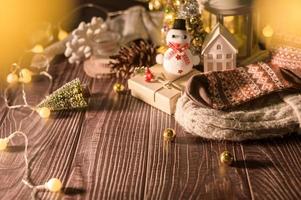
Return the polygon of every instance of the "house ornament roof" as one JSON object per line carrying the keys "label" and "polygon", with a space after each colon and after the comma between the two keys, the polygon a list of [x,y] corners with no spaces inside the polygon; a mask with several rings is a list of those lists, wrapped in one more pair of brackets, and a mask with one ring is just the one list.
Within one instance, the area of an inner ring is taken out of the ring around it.
{"label": "house ornament roof", "polygon": [[219,23],[217,23],[214,27],[212,31],[207,36],[202,46],[202,55],[210,45],[220,36],[231,46],[236,53],[238,53],[237,46],[237,42],[233,35],[221,24]]}

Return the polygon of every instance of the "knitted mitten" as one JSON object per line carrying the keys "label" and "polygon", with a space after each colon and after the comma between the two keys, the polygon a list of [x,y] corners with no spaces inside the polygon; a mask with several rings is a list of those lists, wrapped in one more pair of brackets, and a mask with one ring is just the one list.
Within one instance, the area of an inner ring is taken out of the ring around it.
{"label": "knitted mitten", "polygon": [[[288,68],[281,68],[276,65],[264,63],[251,64],[245,67],[240,67],[233,70],[217,71],[195,75],[188,82],[186,90],[187,96],[195,102],[200,104],[207,105],[215,109],[225,109],[233,107],[274,92],[290,88],[297,88],[301,79],[298,79],[292,69],[288,69],[287,73],[282,73]],[[292,81],[290,77],[296,78],[296,81]]]}
{"label": "knitted mitten", "polygon": [[280,67],[280,69],[285,77],[293,81],[297,84],[301,84],[301,49],[294,48],[290,47],[281,47],[277,49],[276,49],[272,52],[272,56],[271,63]]}

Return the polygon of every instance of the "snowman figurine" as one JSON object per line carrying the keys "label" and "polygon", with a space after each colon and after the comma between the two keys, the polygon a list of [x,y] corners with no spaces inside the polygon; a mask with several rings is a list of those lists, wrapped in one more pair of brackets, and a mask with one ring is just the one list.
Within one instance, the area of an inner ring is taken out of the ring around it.
{"label": "snowman figurine", "polygon": [[193,66],[199,64],[200,60],[199,56],[193,56],[189,48],[190,43],[190,39],[186,30],[185,19],[175,19],[172,29],[169,30],[166,37],[166,41],[169,48],[168,48],[164,54],[158,54],[156,57],[156,61],[158,64],[162,64],[165,71],[165,74],[168,79],[175,79],[188,73],[192,70]]}

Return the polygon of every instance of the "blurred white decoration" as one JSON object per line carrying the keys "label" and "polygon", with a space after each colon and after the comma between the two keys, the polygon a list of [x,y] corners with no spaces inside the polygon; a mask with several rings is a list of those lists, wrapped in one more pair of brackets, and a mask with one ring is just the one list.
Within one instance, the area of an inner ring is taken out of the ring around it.
{"label": "blurred white decoration", "polygon": [[[105,21],[100,18],[96,18],[89,23],[82,23],[77,29],[62,40],[52,44],[44,49],[43,56],[47,58],[50,61],[57,55],[65,53],[71,63],[78,63],[87,59],[92,56],[95,59],[106,59],[114,54],[115,48],[117,44],[117,52],[121,44],[123,45],[133,40],[142,38],[145,39],[150,39],[155,45],[159,45],[161,41],[160,30],[162,26],[164,12],[149,12],[143,7],[137,5],[126,10],[106,13],[108,17]],[[32,65],[35,66],[41,59],[41,55],[36,55],[32,61]],[[90,7],[94,5],[89,5]]]}
{"label": "blurred white decoration", "polygon": [[65,56],[70,58],[68,60],[71,64],[76,63],[80,63],[83,59],[87,59],[93,55],[95,56],[100,55],[105,56],[113,53],[117,50],[118,46],[119,35],[116,33],[108,31],[107,25],[101,18],[97,17],[93,17],[90,23],[81,22],[77,29],[72,32],[72,38],[66,44]]}

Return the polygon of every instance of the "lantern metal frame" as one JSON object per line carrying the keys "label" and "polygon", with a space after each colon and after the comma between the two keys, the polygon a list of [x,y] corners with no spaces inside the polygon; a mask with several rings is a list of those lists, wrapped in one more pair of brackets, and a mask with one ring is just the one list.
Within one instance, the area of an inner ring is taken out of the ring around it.
{"label": "lantern metal frame", "polygon": [[204,6],[205,10],[214,15],[217,17],[217,22],[222,24],[223,26],[224,24],[224,19],[225,17],[234,16],[232,17],[240,16],[244,16],[246,20],[245,25],[246,23],[246,32],[245,30],[246,38],[246,57],[247,57],[251,56],[252,52],[252,46],[254,38],[253,26],[252,17],[252,5],[251,3],[247,3],[238,7],[232,8],[226,9],[228,8],[220,8],[210,4],[210,0],[204,4]]}

